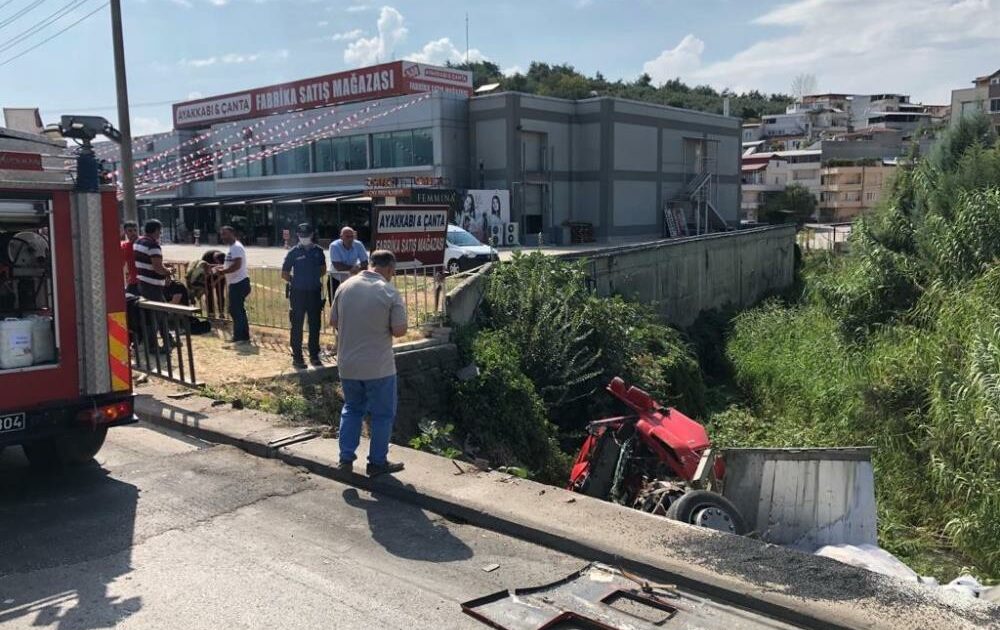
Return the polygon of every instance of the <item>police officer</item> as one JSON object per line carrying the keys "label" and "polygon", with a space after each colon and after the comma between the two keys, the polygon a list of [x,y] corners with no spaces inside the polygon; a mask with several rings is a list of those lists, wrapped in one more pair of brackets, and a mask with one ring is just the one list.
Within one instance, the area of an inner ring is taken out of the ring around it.
{"label": "police officer", "polygon": [[288,252],[282,267],[282,278],[289,283],[288,292],[291,326],[290,341],[294,368],[304,369],[306,365],[302,353],[302,330],[304,319],[308,318],[309,331],[308,346],[311,364],[318,367],[323,365],[320,359],[319,336],[323,304],[322,293],[322,276],[326,273],[325,252],[313,242],[313,229],[309,224],[303,223],[298,226],[297,233],[300,242]]}

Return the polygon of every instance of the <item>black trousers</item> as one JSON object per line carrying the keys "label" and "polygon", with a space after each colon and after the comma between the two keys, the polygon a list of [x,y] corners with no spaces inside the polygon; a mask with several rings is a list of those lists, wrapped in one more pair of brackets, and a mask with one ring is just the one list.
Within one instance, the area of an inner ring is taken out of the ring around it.
{"label": "black trousers", "polygon": [[[171,347],[171,338],[165,314],[154,310],[147,310],[143,321],[146,331],[146,337],[144,341],[152,353],[157,347],[157,331],[162,339],[162,349],[169,351]],[[159,302],[166,302],[163,286],[139,282],[139,293],[141,297],[147,300]],[[140,308],[140,317],[144,316]]]}
{"label": "black trousers", "polygon": [[289,294],[291,331],[290,336],[290,344],[293,357],[302,358],[302,331],[304,320],[308,319],[309,334],[308,339],[308,351],[311,358],[318,357],[320,352],[319,336],[321,324],[321,313],[323,304],[322,291],[319,287],[314,290],[298,290],[292,289]]}

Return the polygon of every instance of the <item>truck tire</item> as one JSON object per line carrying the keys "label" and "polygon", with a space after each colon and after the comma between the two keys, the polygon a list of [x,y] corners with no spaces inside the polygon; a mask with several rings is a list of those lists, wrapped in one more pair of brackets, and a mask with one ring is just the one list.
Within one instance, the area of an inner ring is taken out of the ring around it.
{"label": "truck tire", "polygon": [[103,445],[107,432],[107,427],[100,427],[95,429],[85,428],[79,428],[54,437],[24,444],[23,449],[26,456],[32,466],[41,469],[50,469],[87,463],[97,454]]}
{"label": "truck tire", "polygon": [[747,533],[747,529],[744,519],[734,504],[719,494],[704,490],[696,490],[683,494],[671,504],[666,513],[666,518],[737,535],[743,535]]}

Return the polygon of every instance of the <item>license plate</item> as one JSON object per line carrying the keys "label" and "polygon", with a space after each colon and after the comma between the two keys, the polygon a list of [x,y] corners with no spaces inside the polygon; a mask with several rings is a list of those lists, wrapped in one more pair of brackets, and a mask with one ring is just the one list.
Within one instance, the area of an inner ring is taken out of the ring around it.
{"label": "license plate", "polygon": [[20,413],[4,414],[0,416],[0,433],[9,433],[24,430],[26,426],[26,414],[22,412]]}

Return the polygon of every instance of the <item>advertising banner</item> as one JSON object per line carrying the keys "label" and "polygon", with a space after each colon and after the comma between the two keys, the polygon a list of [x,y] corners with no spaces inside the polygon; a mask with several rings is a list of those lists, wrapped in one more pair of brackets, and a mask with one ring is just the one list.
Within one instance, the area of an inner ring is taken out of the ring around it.
{"label": "advertising banner", "polygon": [[173,104],[174,127],[178,129],[206,127],[216,123],[246,119],[356,101],[364,101],[400,95],[437,91],[468,95],[472,94],[472,72],[403,61],[397,61],[350,71],[337,73],[249,90]]}
{"label": "advertising banner", "polygon": [[394,253],[398,263],[404,263],[409,266],[443,265],[446,245],[448,210],[447,206],[394,205],[396,206],[376,206],[372,240],[373,250],[386,249]]}
{"label": "advertising banner", "polygon": [[[501,233],[505,224],[510,222],[510,194],[508,190],[466,190],[461,210],[453,218],[453,223],[461,227],[469,232],[483,243],[488,243],[491,236],[496,236]],[[502,244],[502,239],[495,242]]]}

